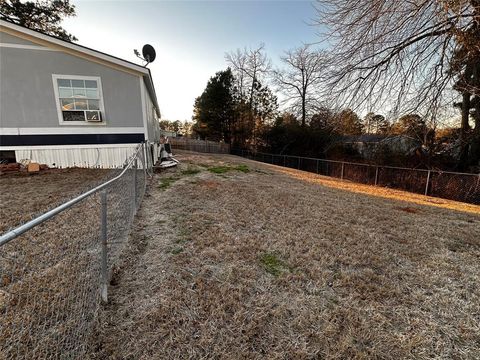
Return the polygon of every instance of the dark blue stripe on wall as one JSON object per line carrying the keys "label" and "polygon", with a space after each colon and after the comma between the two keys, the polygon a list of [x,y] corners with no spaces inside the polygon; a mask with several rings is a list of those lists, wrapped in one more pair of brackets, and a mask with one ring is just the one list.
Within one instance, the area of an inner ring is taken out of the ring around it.
{"label": "dark blue stripe on wall", "polygon": [[42,135],[0,135],[0,146],[17,146],[40,145],[75,145],[114,144],[139,143],[144,141],[144,133],[128,133],[126,134],[58,134],[50,135],[46,134]]}

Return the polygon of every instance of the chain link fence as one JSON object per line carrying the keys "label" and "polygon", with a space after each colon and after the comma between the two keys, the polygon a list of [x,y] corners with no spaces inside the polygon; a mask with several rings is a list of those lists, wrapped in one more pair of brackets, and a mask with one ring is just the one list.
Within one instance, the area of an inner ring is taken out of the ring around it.
{"label": "chain link fence", "polygon": [[168,138],[170,143],[175,149],[192,151],[206,153],[217,153],[230,154],[230,144],[224,143],[205,140],[199,140],[182,137],[177,137],[173,138]]}
{"label": "chain link fence", "polygon": [[114,178],[9,232],[0,237],[0,359],[82,359],[89,350],[88,346],[101,300],[106,301],[106,291],[113,267],[117,262],[124,246],[136,211],[145,193],[147,166],[144,145],[140,145],[135,153],[126,163],[123,169],[114,170]]}
{"label": "chain link fence", "polygon": [[254,152],[247,150],[232,149],[232,154],[248,158],[253,160],[296,169],[364,184],[387,187],[442,198],[475,204],[480,204],[480,174],[462,173],[444,171],[407,168],[328,160],[314,158]]}

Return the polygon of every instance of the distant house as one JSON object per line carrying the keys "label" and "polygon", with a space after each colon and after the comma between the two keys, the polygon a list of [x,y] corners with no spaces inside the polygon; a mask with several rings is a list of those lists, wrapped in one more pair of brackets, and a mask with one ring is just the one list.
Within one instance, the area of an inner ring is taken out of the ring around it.
{"label": "distant house", "polygon": [[159,157],[160,130],[159,125],[160,112],[150,71],[144,67],[116,57],[7,22],[0,19],[0,147],[1,157],[13,157],[18,161],[26,159],[59,167],[79,166],[86,167],[119,167],[139,143],[145,142],[150,165]]}
{"label": "distant house", "polygon": [[345,137],[341,142],[343,144],[347,144],[351,146],[363,157],[367,159],[373,158],[377,151],[387,149],[393,153],[408,155],[412,155],[418,150],[422,148],[422,143],[417,139],[404,135],[396,135],[392,136],[371,134],[364,134],[362,135]]}

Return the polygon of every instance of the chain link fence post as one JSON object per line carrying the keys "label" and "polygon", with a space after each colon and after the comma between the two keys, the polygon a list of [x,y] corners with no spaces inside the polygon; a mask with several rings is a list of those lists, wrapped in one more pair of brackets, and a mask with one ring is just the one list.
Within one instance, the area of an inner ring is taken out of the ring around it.
{"label": "chain link fence post", "polygon": [[341,177],[342,181],[344,177],[344,167],[345,163],[343,162],[342,161],[341,172]]}
{"label": "chain link fence post", "polygon": [[376,166],[375,177],[375,181],[374,185],[377,186],[378,182],[379,168],[380,167]]}
{"label": "chain link fence post", "polygon": [[[147,144],[139,144],[134,154],[128,157],[123,169],[112,170],[110,179],[101,184],[5,233],[0,235],[0,277],[6,273],[8,282],[0,285],[0,359],[22,359],[51,358],[85,359],[98,315],[99,305],[108,303],[111,271],[121,256],[134,220],[134,207],[140,204],[144,195],[147,176],[153,153]],[[7,291],[15,301],[2,302],[3,291]],[[132,197],[132,182],[135,186],[135,197]],[[49,251],[45,251],[44,244],[48,244]],[[45,228],[36,228],[45,223]],[[139,173],[142,168],[144,177]]]}
{"label": "chain link fence post", "polygon": [[428,194],[429,184],[430,182],[431,170],[428,170],[427,178],[426,182],[425,191],[425,196],[429,195]]}
{"label": "chain link fence post", "polygon": [[316,164],[316,173],[319,174],[319,159],[317,159]]}
{"label": "chain link fence post", "polygon": [[137,158],[135,158],[134,163],[134,168],[133,166],[134,174],[134,185],[133,189],[134,203],[134,210],[138,209],[137,208],[137,176],[138,162]]}
{"label": "chain link fence post", "polygon": [[[144,151],[142,151],[142,155],[141,162],[143,167],[144,183],[143,189],[143,193],[145,193],[147,185],[147,162]],[[142,144],[142,149],[146,148],[146,144]],[[153,168],[152,170],[152,177],[153,175]]]}
{"label": "chain link fence post", "polygon": [[103,190],[100,195],[101,197],[101,283],[101,296],[102,302],[106,304],[108,301],[108,282],[107,251],[108,253],[107,244],[107,191]]}

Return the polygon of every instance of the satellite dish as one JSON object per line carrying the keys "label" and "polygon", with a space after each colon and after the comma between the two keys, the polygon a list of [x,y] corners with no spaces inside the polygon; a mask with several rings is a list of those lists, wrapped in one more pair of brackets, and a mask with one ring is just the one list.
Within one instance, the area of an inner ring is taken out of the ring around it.
{"label": "satellite dish", "polygon": [[143,57],[147,63],[151,63],[155,60],[156,56],[156,54],[155,50],[152,45],[147,44],[145,45],[144,45],[142,49],[142,53]]}

